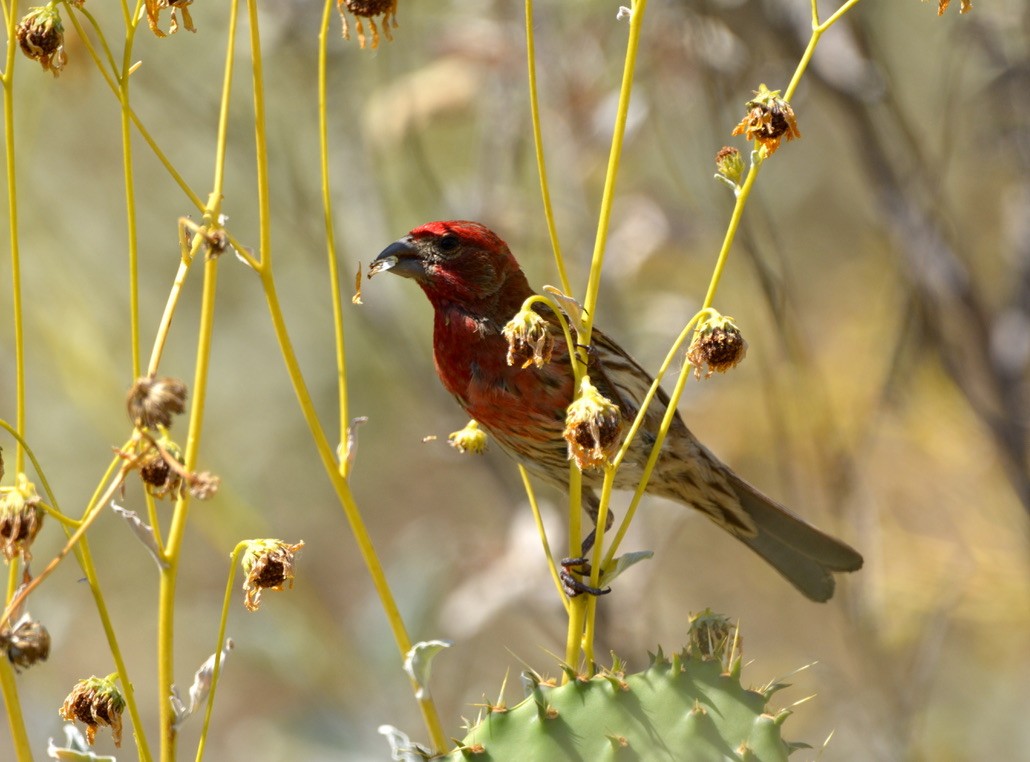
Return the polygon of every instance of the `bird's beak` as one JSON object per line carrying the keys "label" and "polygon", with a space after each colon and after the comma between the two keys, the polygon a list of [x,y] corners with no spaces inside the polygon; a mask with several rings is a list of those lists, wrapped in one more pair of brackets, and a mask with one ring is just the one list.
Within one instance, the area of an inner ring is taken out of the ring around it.
{"label": "bird's beak", "polygon": [[379,254],[370,267],[368,273],[369,279],[380,272],[391,271],[395,274],[405,277],[418,279],[424,277],[425,273],[424,262],[420,252],[409,235],[389,245]]}

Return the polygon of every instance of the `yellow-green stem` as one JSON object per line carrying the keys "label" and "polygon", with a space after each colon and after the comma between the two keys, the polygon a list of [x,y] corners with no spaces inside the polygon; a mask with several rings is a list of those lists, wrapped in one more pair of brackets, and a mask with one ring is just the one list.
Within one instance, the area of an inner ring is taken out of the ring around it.
{"label": "yellow-green stem", "polygon": [[[4,122],[7,183],[13,322],[15,349],[15,427],[24,436],[26,429],[24,334],[18,223],[13,85],[15,61],[15,51],[18,47],[15,34],[16,16],[16,4],[12,2],[9,6],[5,6],[5,19],[8,42],[5,68],[2,77],[4,100]],[[15,448],[14,473],[22,473],[24,469],[24,451],[19,441]]]}
{"label": "yellow-green stem", "polygon": [[525,6],[527,46],[528,84],[531,112],[531,119],[539,179],[546,223],[563,292],[571,295],[571,288],[560,246],[551,200],[542,139],[536,71],[535,44],[533,25],[533,0],[526,0]]}
{"label": "yellow-green stem", "polygon": [[553,556],[542,517],[529,476],[528,472],[523,465],[519,464],[518,467],[529,502],[536,526],[541,542],[550,574],[565,608],[569,611],[569,601],[564,592],[558,571]]}
{"label": "yellow-green stem", "polygon": [[[32,762],[33,758],[29,739],[25,724],[14,674],[13,665],[6,659],[0,659],[0,691],[3,697],[5,710],[15,755],[18,762]],[[12,570],[16,564],[11,564]]]}
{"label": "yellow-green stem", "polygon": [[[596,662],[594,655],[595,628],[598,597],[590,594],[587,601],[586,618],[584,629],[584,653],[589,673],[593,674]],[[597,521],[597,528],[606,526],[609,513],[610,501],[616,470],[615,466],[609,466],[605,470],[600,499]],[[602,570],[601,560],[604,547],[604,532],[598,529],[591,555],[591,572],[589,582],[590,586],[596,588],[600,586],[600,574]]]}
{"label": "yellow-green stem", "polygon": [[[336,359],[340,442],[347,446],[349,421],[346,370],[345,340],[343,326],[343,310],[335,240],[329,170],[329,156],[327,118],[327,43],[329,35],[329,26],[336,0],[326,0],[319,35],[318,64],[318,113],[322,193],[328,264],[334,328],[334,343]],[[348,453],[342,452],[339,461],[341,472],[346,476],[352,460]]]}
{"label": "yellow-green stem", "polygon": [[207,700],[203,725],[197,747],[196,762],[201,762],[203,755],[210,726],[216,690],[221,671],[222,660],[221,655],[225,642],[228,616],[231,603],[234,582],[241,555],[248,547],[248,541],[241,541],[234,549],[230,557],[230,568],[220,618],[218,634],[214,651],[215,657],[210,689]]}
{"label": "yellow-green stem", "polygon": [[582,346],[589,346],[598,298],[600,281],[615,190],[629,108],[642,23],[648,0],[633,0],[629,20],[629,35],[614,130],[601,202],[600,211],[590,271],[584,303],[584,335],[578,338]]}
{"label": "yellow-green stem", "polygon": [[[133,42],[137,23],[130,17],[126,17],[126,32],[121,70],[118,83],[118,96],[120,104],[120,113],[127,224],[127,244],[129,260],[129,289],[131,368],[131,378],[138,378],[141,366],[140,351],[139,300],[139,272],[136,203],[134,183],[129,85]],[[126,8],[123,1],[123,13]]]}
{"label": "yellow-green stem", "polygon": [[[168,566],[161,568],[159,592],[158,635],[158,693],[161,739],[161,762],[174,762],[176,743],[175,716],[169,699],[174,678],[173,646],[174,642],[174,607],[178,567],[181,556],[181,548],[190,506],[189,492],[180,495],[176,502],[169,528],[165,554]],[[195,367],[189,423],[184,453],[184,468],[192,473],[197,467],[208,379],[211,343],[213,332],[218,266],[218,257],[208,257],[205,262]]]}

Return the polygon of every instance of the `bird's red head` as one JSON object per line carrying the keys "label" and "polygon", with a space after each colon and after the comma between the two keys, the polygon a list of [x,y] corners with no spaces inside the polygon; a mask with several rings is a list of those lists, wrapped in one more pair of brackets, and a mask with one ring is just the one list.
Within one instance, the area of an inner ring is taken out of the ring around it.
{"label": "bird's red head", "polygon": [[531,292],[518,264],[503,240],[481,223],[467,221],[436,221],[419,226],[381,252],[370,269],[369,277],[386,270],[416,280],[435,306],[447,303],[458,303],[471,306],[488,301],[495,302],[500,291],[517,291],[520,299]]}

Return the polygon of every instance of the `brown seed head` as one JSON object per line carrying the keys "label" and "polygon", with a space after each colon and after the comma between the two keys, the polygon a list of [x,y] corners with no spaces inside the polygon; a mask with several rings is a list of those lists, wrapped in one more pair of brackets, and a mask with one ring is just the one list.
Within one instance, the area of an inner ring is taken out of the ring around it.
{"label": "brown seed head", "polygon": [[177,378],[145,376],[136,380],[130,389],[127,398],[127,408],[130,419],[136,426],[154,429],[158,426],[171,426],[172,416],[184,413],[187,394],[186,384]]}
{"label": "brown seed head", "polygon": [[242,559],[243,572],[247,575],[243,587],[246,595],[245,606],[249,611],[257,611],[260,605],[261,592],[265,589],[281,591],[285,585],[293,588],[295,553],[304,546],[303,540],[294,545],[273,539],[251,540]]}
{"label": "brown seed head", "polygon": [[707,320],[698,328],[687,355],[689,362],[694,366],[695,376],[700,379],[703,372],[708,379],[714,372],[726,372],[744,360],[748,345],[731,317],[719,316]]}
{"label": "brown seed head", "polygon": [[622,415],[618,407],[604,396],[593,386],[588,377],[583,377],[580,396],[569,405],[566,416],[566,424],[563,435],[567,442],[569,458],[574,460],[579,468],[583,471],[607,466],[617,451],[621,441],[622,425]]}
{"label": "brown seed head", "polygon": [[362,19],[366,19],[370,27],[371,35],[371,49],[377,48],[379,43],[379,34],[375,19],[381,16],[381,20],[383,31],[387,39],[393,41],[391,27],[397,28],[396,13],[398,0],[336,0],[342,24],[342,35],[344,39],[350,39],[350,32],[345,10],[351,13],[354,17],[360,47],[365,48],[366,40]]}
{"label": "brown seed head", "polygon": [[65,700],[59,712],[62,719],[81,722],[86,725],[87,743],[93,745],[98,727],[107,726],[111,728],[115,747],[121,746],[122,716],[125,706],[124,697],[111,678],[92,677],[79,681]]}
{"label": "brown seed head", "polygon": [[16,27],[16,36],[21,50],[27,57],[40,63],[44,70],[49,71],[56,77],[67,61],[67,57],[63,47],[63,27],[59,13],[52,3],[46,6],[31,8]]}
{"label": "brown seed head", "polygon": [[532,364],[539,368],[549,362],[553,352],[554,338],[546,321],[532,309],[521,309],[504,327],[502,332],[508,343],[507,364],[524,368]]}
{"label": "brown seed head", "polygon": [[49,633],[41,623],[33,619],[28,615],[24,615],[8,632],[0,632],[0,645],[15,668],[27,668],[40,661],[45,661],[49,656],[51,641]]}
{"label": "brown seed head", "polygon": [[755,92],[755,98],[747,102],[746,107],[748,112],[731,134],[736,135],[744,135],[749,141],[757,141],[764,156],[771,156],[777,149],[784,138],[789,141],[801,137],[793,110],[789,103],[781,98],[778,90],[769,91],[765,84],[761,84],[759,90]]}
{"label": "brown seed head", "polygon": [[24,474],[19,474],[16,485],[12,487],[0,487],[0,551],[8,562],[20,554],[24,561],[31,560],[30,547],[41,528],[45,514],[34,485],[28,481]]}

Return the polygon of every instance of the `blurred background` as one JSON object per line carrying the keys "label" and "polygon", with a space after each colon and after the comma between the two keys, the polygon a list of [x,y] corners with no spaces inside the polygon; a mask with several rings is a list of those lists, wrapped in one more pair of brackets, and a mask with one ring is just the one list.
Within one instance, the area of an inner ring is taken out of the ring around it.
{"label": "blurred background", "polygon": [[[826,749],[796,753],[800,760],[980,760],[1030,757],[1030,479],[1027,431],[1030,310],[1030,6],[1019,0],[978,1],[966,16],[915,0],[861,4],[825,36],[793,103],[804,139],[785,145],[763,168],[715,306],[737,320],[750,344],[747,361],[732,373],[689,385],[680,410],[697,436],[749,481],[864,552],[866,563],[826,605],[810,604],[745,548],[689,510],[647,499],[625,549],[654,549],[655,558],[625,574],[601,605],[600,655],[613,650],[635,670],[647,666],[647,650],[683,646],[689,614],[710,607],[741,622],[749,682],[757,685],[790,675],[778,707],[812,696],[785,725],[785,737]],[[181,691],[213,649],[230,551],[241,538],[304,539],[294,591],[266,594],[259,614],[234,601],[228,631],[237,644],[219,688],[207,758],[219,760],[370,760],[390,757],[376,727],[391,723],[424,742],[425,734],[383,614],[298,411],[254,274],[229,255],[221,261],[212,371],[200,466],[223,477],[219,495],[192,508],[178,596],[176,674]],[[352,414],[366,416],[351,482],[413,638],[454,641],[434,665],[432,689],[450,737],[508,682],[507,703],[519,700],[516,675],[527,666],[554,676],[566,628],[514,466],[495,448],[482,457],[462,456],[445,442],[466,420],[434,376],[429,305],[412,282],[382,277],[363,286],[364,306],[346,305],[347,370]],[[395,40],[372,51],[341,39],[334,15],[328,74],[333,186],[342,286],[349,295],[357,268],[415,225],[439,218],[481,219],[508,241],[535,286],[558,283],[542,213],[529,116],[523,4],[479,1],[400,2]],[[123,396],[131,383],[126,230],[118,106],[66,20],[69,63],[58,80],[19,57],[14,89],[28,373],[28,436],[67,513],[78,516],[128,428]],[[653,370],[701,302],[733,203],[729,190],[712,178],[718,148],[745,143],[729,135],[759,83],[785,88],[809,38],[809,0],[699,0],[649,4],[602,285],[599,324]],[[261,3],[273,208],[273,255],[286,319],[329,435],[339,437],[317,138],[317,2]],[[585,286],[628,29],[612,2],[534,3],[543,130],[559,232],[577,296]],[[159,40],[140,30],[131,94],[138,115],[197,193],[208,194],[227,29],[227,3],[195,4],[197,31]],[[29,608],[54,637],[50,661],[20,675],[19,685],[37,754],[61,731],[57,710],[76,679],[114,670],[88,589],[71,559],[31,598]],[[148,727],[156,730],[156,570],[124,523],[105,513],[89,534]],[[195,211],[142,141],[135,141],[144,358],[178,264],[177,218]],[[252,247],[258,240],[247,27],[242,21],[224,208],[232,234]],[[160,372],[192,380],[200,277],[193,273]],[[0,319],[0,416],[14,422],[13,327]],[[32,550],[39,570],[65,541],[51,521]],[[122,40],[119,10],[89,6],[114,41]],[[560,496],[540,490],[558,544]],[[0,315],[11,316],[10,268],[0,273]],[[201,725],[196,718],[182,730],[180,751],[189,757]],[[119,759],[134,756],[129,725]],[[135,486],[123,502],[144,510]],[[3,439],[11,483],[14,446]]]}

